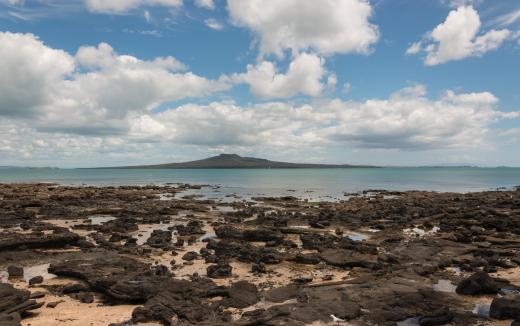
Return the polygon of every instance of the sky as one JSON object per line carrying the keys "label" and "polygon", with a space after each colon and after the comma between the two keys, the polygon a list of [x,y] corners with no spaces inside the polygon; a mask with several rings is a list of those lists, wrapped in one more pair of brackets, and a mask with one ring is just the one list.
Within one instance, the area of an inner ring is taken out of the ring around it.
{"label": "sky", "polygon": [[520,166],[520,0],[94,0],[0,0],[0,165],[83,167],[177,162],[230,153],[282,161],[387,165],[435,165],[472,164],[486,166]]}

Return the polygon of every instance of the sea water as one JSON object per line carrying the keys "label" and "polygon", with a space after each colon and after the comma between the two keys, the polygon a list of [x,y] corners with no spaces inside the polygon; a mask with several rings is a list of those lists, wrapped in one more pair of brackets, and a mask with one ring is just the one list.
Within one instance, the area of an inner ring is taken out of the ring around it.
{"label": "sea water", "polygon": [[464,167],[450,168],[444,167],[434,168],[364,168],[342,169],[120,169],[54,169],[8,168],[0,169],[0,183],[21,182],[46,182],[67,185],[162,185],[170,183],[185,183],[211,186],[192,193],[217,198],[233,195],[240,198],[250,198],[256,196],[293,196],[301,198],[328,200],[339,200],[345,198],[344,193],[357,192],[372,189],[395,190],[418,190],[450,192],[469,192],[500,189],[508,189],[520,185],[520,168],[478,168]]}

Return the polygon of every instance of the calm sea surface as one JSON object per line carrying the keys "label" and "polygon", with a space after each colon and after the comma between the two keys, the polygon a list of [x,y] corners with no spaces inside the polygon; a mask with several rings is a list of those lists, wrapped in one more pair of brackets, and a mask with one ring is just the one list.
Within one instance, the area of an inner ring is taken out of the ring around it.
{"label": "calm sea surface", "polygon": [[520,185],[520,168],[390,168],[368,169],[210,169],[144,170],[80,169],[5,169],[0,169],[0,182],[49,182],[68,185],[135,185],[177,183],[201,184],[215,186],[201,189],[198,193],[213,198],[234,194],[246,198],[258,195],[273,196],[292,195],[304,198],[341,199],[344,192],[354,192],[371,189],[400,190],[419,190],[465,192],[491,190],[504,187],[509,188]]}

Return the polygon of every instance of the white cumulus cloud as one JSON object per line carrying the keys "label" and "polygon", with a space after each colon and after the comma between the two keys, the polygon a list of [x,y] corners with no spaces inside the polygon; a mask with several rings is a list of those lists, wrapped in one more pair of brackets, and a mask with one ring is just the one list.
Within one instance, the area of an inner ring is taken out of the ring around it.
{"label": "white cumulus cloud", "polygon": [[505,40],[512,34],[508,29],[496,30],[492,30],[479,34],[481,27],[481,20],[476,10],[471,6],[463,6],[451,11],[444,22],[437,26],[434,30],[429,33],[424,41],[413,43],[411,47],[407,49],[407,54],[411,54],[426,53],[424,61],[426,65],[437,65],[451,61],[464,59],[464,58],[481,56],[487,52],[495,50],[500,47]]}
{"label": "white cumulus cloud", "polygon": [[249,106],[239,106],[232,102],[217,102],[207,105],[187,104],[150,117],[163,125],[169,140],[174,143],[213,147],[218,146],[240,146],[254,148],[255,146],[280,147],[284,148],[314,146],[323,147],[344,145],[349,147],[408,150],[425,150],[445,148],[465,148],[483,146],[487,143],[492,124],[503,119],[516,118],[520,115],[516,112],[504,113],[497,109],[498,99],[489,92],[458,94],[449,90],[439,99],[428,99],[424,85],[417,85],[400,90],[387,99],[371,99],[364,101],[344,101],[335,99],[313,104],[294,105],[281,102],[271,102]]}
{"label": "white cumulus cloud", "polygon": [[[263,61],[255,65],[248,65],[246,73],[236,75],[233,77],[236,82],[249,84],[251,92],[256,97],[261,99],[284,98],[290,98],[300,94],[311,96],[320,96],[325,86],[322,80],[327,73],[324,67],[324,60],[316,55],[312,54],[302,53],[293,59],[289,66],[286,74],[279,73],[275,64],[269,61]],[[333,79],[329,79],[328,84],[335,84],[335,76],[329,76]]]}
{"label": "white cumulus cloud", "polygon": [[96,47],[85,46],[80,48],[75,56],[46,46],[38,38],[31,34],[0,33],[0,59],[3,63],[0,67],[0,116],[15,117],[31,116],[32,125],[41,130],[58,130],[75,133],[120,133],[128,128],[127,115],[133,112],[145,112],[162,103],[192,97],[203,97],[230,88],[226,82],[207,79],[185,71],[186,67],[173,57],[161,57],[150,60],[142,60],[132,56],[117,54],[110,45],[103,43]]}
{"label": "white cumulus cloud", "polygon": [[66,52],[50,48],[45,45],[35,36],[31,34],[19,34],[6,32],[0,34],[0,59],[1,63],[0,68],[0,114],[11,115],[31,115],[34,111],[35,107],[52,103],[61,84],[65,77],[71,74],[75,68],[74,59]]}
{"label": "white cumulus cloud", "polygon": [[284,50],[290,49],[294,53],[311,49],[323,55],[354,53],[368,53],[372,44],[376,43],[379,37],[378,28],[369,22],[373,9],[367,0],[335,0],[313,1],[289,0],[228,0],[228,9],[232,20],[235,25],[246,27],[256,34],[258,38],[261,54],[275,54],[279,57],[283,56]]}

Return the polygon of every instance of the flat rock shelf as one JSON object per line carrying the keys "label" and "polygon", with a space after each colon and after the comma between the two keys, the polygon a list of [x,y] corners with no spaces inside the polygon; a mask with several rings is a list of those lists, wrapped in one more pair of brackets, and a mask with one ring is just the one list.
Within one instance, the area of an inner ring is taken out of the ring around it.
{"label": "flat rock shelf", "polygon": [[520,325],[520,191],[495,191],[471,193],[401,192],[372,190],[337,201],[311,201],[293,197],[259,197],[223,201],[187,195],[195,187],[190,185],[94,187],[41,184],[0,184],[0,325],[264,325]]}

